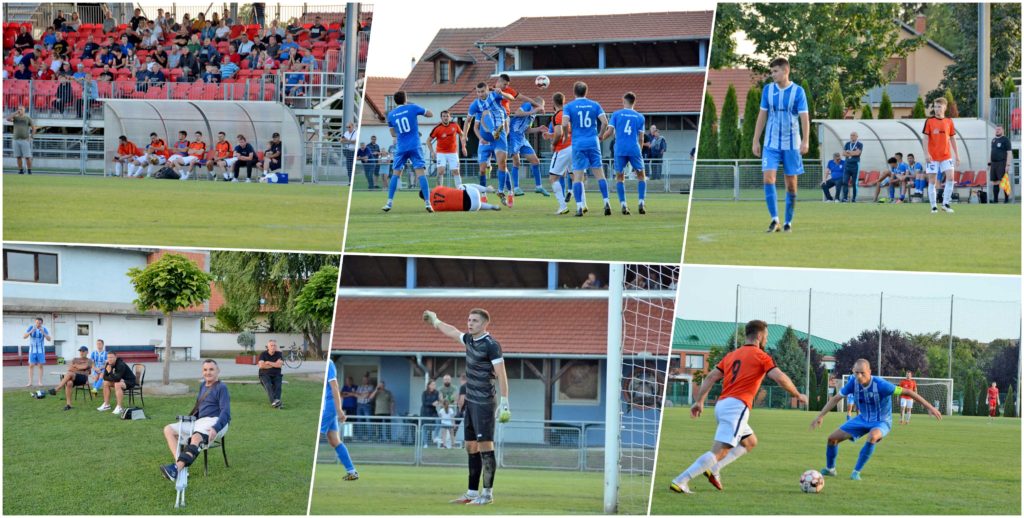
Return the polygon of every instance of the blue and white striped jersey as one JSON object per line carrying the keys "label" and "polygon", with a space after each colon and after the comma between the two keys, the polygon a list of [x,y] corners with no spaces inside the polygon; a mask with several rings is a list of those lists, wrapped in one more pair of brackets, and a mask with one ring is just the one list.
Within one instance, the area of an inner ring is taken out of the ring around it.
{"label": "blue and white striped jersey", "polygon": [[789,150],[799,150],[801,143],[801,136],[799,122],[799,114],[809,112],[805,91],[798,85],[793,83],[781,90],[776,83],[769,83],[763,88],[760,109],[768,112],[763,145],[764,149]]}

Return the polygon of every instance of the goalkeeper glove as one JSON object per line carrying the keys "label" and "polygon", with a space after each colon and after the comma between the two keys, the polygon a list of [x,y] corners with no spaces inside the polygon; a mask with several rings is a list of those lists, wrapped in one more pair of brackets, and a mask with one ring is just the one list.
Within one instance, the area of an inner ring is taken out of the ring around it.
{"label": "goalkeeper glove", "polygon": [[506,423],[510,421],[511,417],[511,413],[509,409],[509,403],[507,397],[501,397],[499,405],[499,417],[498,419],[500,423]]}
{"label": "goalkeeper glove", "polygon": [[436,329],[440,322],[435,312],[429,310],[425,310],[423,314],[423,320],[431,325]]}

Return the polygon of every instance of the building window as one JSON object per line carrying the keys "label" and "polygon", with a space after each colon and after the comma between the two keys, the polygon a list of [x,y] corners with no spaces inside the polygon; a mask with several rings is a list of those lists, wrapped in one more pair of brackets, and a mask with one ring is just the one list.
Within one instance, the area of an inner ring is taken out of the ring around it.
{"label": "building window", "polygon": [[704,368],[704,356],[697,354],[686,354],[686,369],[703,370]]}
{"label": "building window", "polygon": [[58,258],[57,254],[12,250],[4,250],[4,281],[12,281],[54,284],[58,284]]}
{"label": "building window", "polygon": [[566,366],[565,372],[559,377],[556,388],[556,399],[558,403],[569,404],[597,404],[600,399],[600,370],[598,360],[559,360],[556,368],[559,372]]}
{"label": "building window", "polygon": [[907,62],[906,58],[890,58],[885,66],[885,74],[893,74],[890,83],[897,84],[907,84]]}
{"label": "building window", "polygon": [[437,60],[437,83],[447,83],[451,81],[451,62],[445,59]]}
{"label": "building window", "polygon": [[395,104],[393,95],[386,95],[385,98],[385,113],[388,113],[395,108]]}

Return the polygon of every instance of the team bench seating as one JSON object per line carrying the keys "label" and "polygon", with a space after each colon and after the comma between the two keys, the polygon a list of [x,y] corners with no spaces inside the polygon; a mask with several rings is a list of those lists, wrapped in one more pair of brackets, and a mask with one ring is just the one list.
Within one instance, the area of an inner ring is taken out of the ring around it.
{"label": "team bench seating", "polygon": [[[22,347],[22,354],[19,359],[18,350],[18,346],[3,346],[3,366],[19,366],[28,365],[28,345]],[[47,365],[53,365],[57,363],[57,357],[54,346],[45,346],[45,360]]]}
{"label": "team bench seating", "polygon": [[107,351],[116,351],[119,357],[127,363],[156,362],[160,359],[155,351],[155,346],[149,345],[121,345],[117,346],[108,346]]}

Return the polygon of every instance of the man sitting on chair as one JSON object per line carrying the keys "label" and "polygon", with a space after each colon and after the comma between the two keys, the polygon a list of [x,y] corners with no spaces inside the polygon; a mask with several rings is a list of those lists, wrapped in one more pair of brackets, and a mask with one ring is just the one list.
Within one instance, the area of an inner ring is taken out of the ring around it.
{"label": "man sitting on chair", "polygon": [[129,366],[121,359],[116,351],[109,351],[107,362],[103,374],[103,391],[104,403],[96,410],[101,411],[111,410],[109,403],[111,390],[115,391],[116,402],[116,406],[112,413],[119,414],[124,410],[122,404],[125,391],[134,387],[137,383],[135,374]]}
{"label": "man sitting on chair", "polygon": [[179,471],[191,465],[197,458],[201,449],[209,445],[230,422],[230,399],[226,384],[219,382],[219,367],[214,359],[205,359],[202,366],[202,374],[204,382],[200,387],[196,402],[189,415],[196,417],[192,434],[186,447],[178,454],[179,434],[179,423],[173,423],[164,427],[164,434],[175,461],[174,463],[160,466],[161,473],[171,482],[175,482]]}
{"label": "man sitting on chair", "polygon": [[93,363],[91,359],[87,357],[88,349],[85,345],[79,348],[79,357],[72,359],[70,363],[69,368],[62,377],[60,382],[56,387],[49,390],[50,395],[56,395],[58,391],[64,389],[66,397],[65,411],[72,409],[71,403],[73,388],[77,386],[83,386],[88,384],[88,376],[93,368]]}

